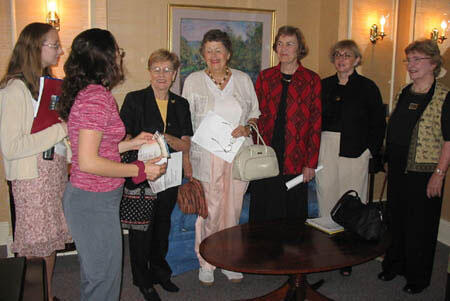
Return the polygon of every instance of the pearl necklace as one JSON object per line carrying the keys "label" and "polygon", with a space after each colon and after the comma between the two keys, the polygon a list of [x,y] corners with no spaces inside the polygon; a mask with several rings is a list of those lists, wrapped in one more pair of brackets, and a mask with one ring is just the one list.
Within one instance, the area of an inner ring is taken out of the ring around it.
{"label": "pearl necklace", "polygon": [[221,90],[222,86],[228,78],[229,76],[229,69],[230,68],[226,67],[225,74],[224,78],[219,82],[217,82],[214,78],[212,74],[209,70],[210,69],[206,69],[206,72],[213,82],[215,84],[216,84]]}

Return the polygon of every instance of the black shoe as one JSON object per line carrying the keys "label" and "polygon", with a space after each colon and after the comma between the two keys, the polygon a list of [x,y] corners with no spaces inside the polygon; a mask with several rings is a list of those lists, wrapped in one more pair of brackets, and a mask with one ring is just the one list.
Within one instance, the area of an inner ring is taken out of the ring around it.
{"label": "black shoe", "polygon": [[352,267],[351,266],[349,267],[341,268],[340,270],[340,274],[345,277],[347,277],[351,276],[352,271]]}
{"label": "black shoe", "polygon": [[168,280],[159,283],[163,289],[169,292],[178,292],[180,290],[178,286],[173,283],[169,278]]}
{"label": "black shoe", "polygon": [[395,272],[389,271],[384,271],[378,274],[378,278],[383,281],[390,281],[394,279],[397,275]]}
{"label": "black shoe", "polygon": [[407,284],[403,289],[403,291],[409,294],[416,294],[421,293],[424,289],[424,287],[422,286],[417,285],[413,284]]}
{"label": "black shoe", "polygon": [[139,287],[139,289],[143,296],[146,301],[161,301],[161,299],[158,294],[156,290],[152,287],[148,288],[143,287]]}

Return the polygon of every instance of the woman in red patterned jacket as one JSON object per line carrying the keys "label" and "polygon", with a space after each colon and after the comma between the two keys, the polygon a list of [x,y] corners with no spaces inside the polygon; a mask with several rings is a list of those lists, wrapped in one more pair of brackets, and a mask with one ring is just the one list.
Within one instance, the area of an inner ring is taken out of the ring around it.
{"label": "woman in red patterned jacket", "polygon": [[[307,214],[307,182],[313,179],[317,165],[320,143],[321,119],[321,86],[320,77],[312,71],[303,67],[300,61],[307,55],[308,51],[303,34],[298,28],[290,26],[284,26],[279,29],[272,47],[277,54],[280,63],[276,66],[262,71],[259,75],[256,84],[256,93],[259,101],[261,114],[257,124],[266,144],[274,148],[277,155],[280,171],[279,176],[256,181],[252,183],[251,200],[249,221],[254,222],[265,221],[277,219],[287,219],[306,220]],[[303,173],[304,182],[288,191],[284,183],[289,180]]]}

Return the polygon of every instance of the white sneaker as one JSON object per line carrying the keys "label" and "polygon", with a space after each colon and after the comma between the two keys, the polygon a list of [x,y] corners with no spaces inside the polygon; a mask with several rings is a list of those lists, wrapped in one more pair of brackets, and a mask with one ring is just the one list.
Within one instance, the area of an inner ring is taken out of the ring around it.
{"label": "white sneaker", "polygon": [[204,285],[209,286],[213,285],[214,281],[214,270],[210,270],[205,268],[200,267],[199,272],[199,281]]}
{"label": "white sneaker", "polygon": [[222,273],[228,278],[228,280],[234,283],[238,283],[242,281],[243,277],[243,274],[238,272],[228,271],[230,270],[221,269]]}

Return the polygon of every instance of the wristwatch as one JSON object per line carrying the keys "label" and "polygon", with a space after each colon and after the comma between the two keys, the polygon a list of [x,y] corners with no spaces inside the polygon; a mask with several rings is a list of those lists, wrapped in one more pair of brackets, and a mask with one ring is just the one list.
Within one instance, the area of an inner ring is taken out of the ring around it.
{"label": "wristwatch", "polygon": [[436,168],[435,171],[436,174],[440,176],[445,176],[445,172],[439,168]]}

